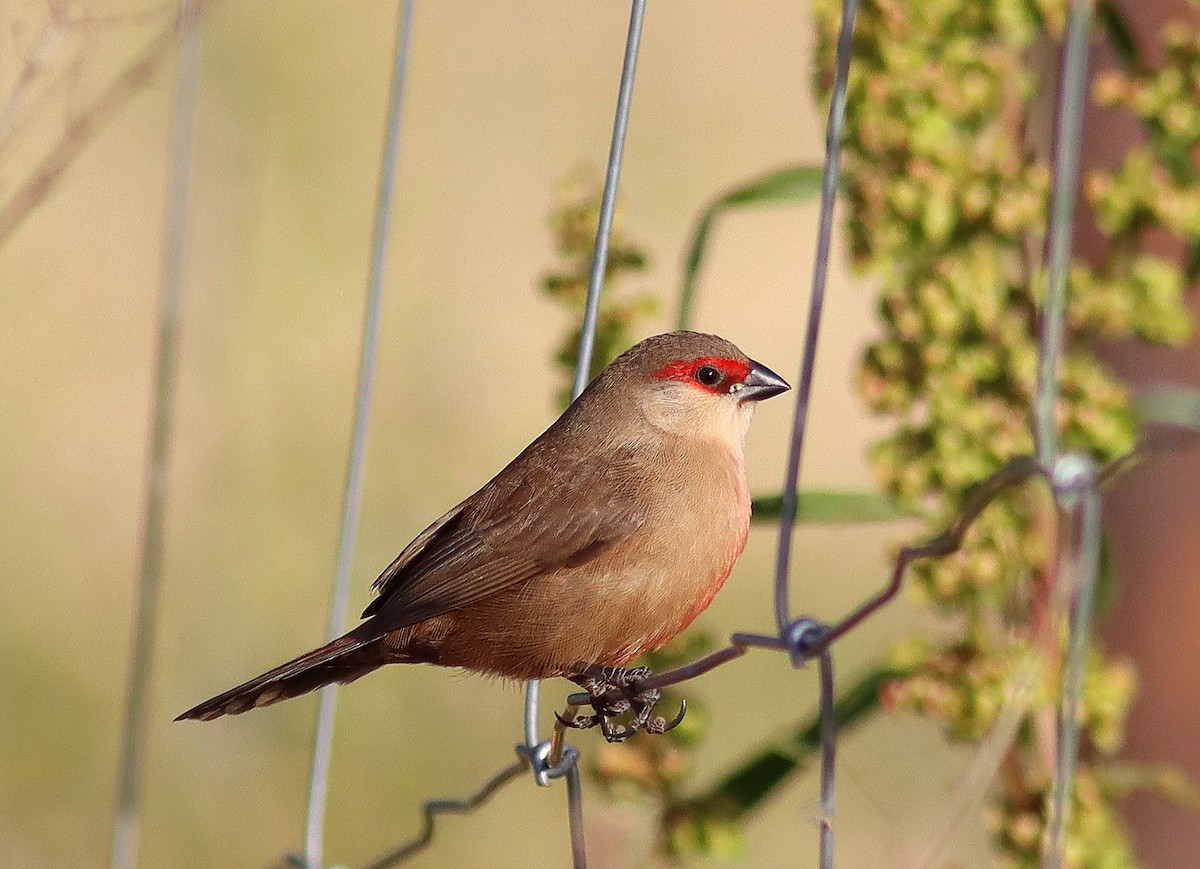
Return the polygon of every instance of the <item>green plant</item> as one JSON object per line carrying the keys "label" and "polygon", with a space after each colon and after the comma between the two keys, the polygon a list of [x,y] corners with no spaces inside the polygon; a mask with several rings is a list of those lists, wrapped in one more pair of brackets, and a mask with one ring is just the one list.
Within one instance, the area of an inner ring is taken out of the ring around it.
{"label": "green plant", "polygon": [[[851,256],[880,280],[882,337],[866,350],[859,387],[871,410],[894,421],[894,433],[874,446],[871,458],[883,490],[904,504],[921,504],[943,522],[952,516],[969,487],[1033,445],[1029,418],[1036,382],[1038,316],[1042,277],[1035,257],[1045,225],[1049,175],[1044,157],[1026,144],[1037,93],[1046,87],[1029,55],[1037,40],[1060,35],[1067,4],[1018,0],[968,6],[946,2],[916,4],[867,0],[858,19],[845,144],[845,188]],[[1060,663],[1060,625],[1052,618],[1057,559],[1054,506],[1044,490],[1029,487],[1005,496],[980,516],[959,554],[915,566],[914,584],[924,602],[944,615],[954,634],[944,641],[910,640],[892,655],[910,673],[888,688],[888,706],[930,717],[951,740],[978,742],[996,722],[1016,660],[1039,660],[1039,685],[1004,758],[990,816],[1000,850],[1014,866],[1039,866]],[[1183,217],[1200,190],[1187,155],[1200,134],[1192,101],[1197,64],[1194,39],[1177,30],[1169,37],[1173,66],[1101,82],[1100,97],[1139,111],[1152,136],[1118,173],[1089,177],[1085,193],[1111,243],[1100,263],[1071,266],[1068,348],[1061,366],[1058,424],[1065,448],[1087,451],[1104,464],[1130,452],[1137,436],[1125,389],[1091,353],[1095,339],[1134,336],[1158,342],[1181,342],[1190,328],[1180,297],[1191,268],[1137,252],[1138,235],[1149,226],[1165,226],[1185,240],[1195,262],[1196,226]],[[1135,681],[1129,665],[1111,660],[1096,645],[1088,669],[1082,719],[1087,748],[1075,790],[1068,845],[1069,866],[1126,866],[1134,861],[1104,785],[1105,757],[1118,748]],[[830,70],[838,10],[833,2],[818,3],[820,68]]]}
{"label": "green plant", "polygon": [[[586,169],[579,168],[563,179],[558,186],[550,221],[559,260],[559,266],[542,277],[543,292],[573,313],[573,322],[579,323],[586,304],[596,230],[599,219],[602,187]],[[628,291],[625,285],[627,280],[648,270],[648,259],[645,250],[625,237],[621,213],[618,207],[610,240],[589,380],[618,355],[634,343],[644,325],[658,310],[658,299],[650,293]],[[570,386],[581,336],[581,326],[576,325],[561,342],[555,356],[555,363],[563,371],[566,383],[558,396],[564,408],[570,401]]]}
{"label": "green plant", "polygon": [[[820,519],[836,501],[849,521],[922,514],[937,531],[954,517],[968,491],[1014,456],[1033,452],[1030,418],[1037,377],[1041,239],[1045,230],[1050,178],[1046,157],[1028,144],[1037,95],[1049,86],[1030,57],[1038,43],[1061,36],[1067,12],[1063,0],[1003,0],[990,4],[864,0],[856,27],[844,146],[843,193],[851,258],[878,281],[881,335],[864,353],[857,384],[869,408],[894,426],[870,453],[883,495],[861,501],[839,492],[812,514]],[[909,583],[920,603],[941,615],[946,627],[939,639],[911,637],[841,694],[836,713],[843,730],[884,709],[914,713],[936,723],[949,741],[978,744],[1009,714],[1015,723],[995,746],[999,771],[986,814],[998,853],[1012,866],[1039,866],[1053,749],[1063,633],[1054,604],[1058,539],[1055,503],[1042,486],[1030,485],[1004,494],[978,517],[958,554],[915,564]],[[1133,336],[1161,343],[1180,343],[1190,332],[1181,291],[1200,274],[1200,178],[1191,159],[1200,144],[1200,35],[1179,25],[1164,32],[1169,64],[1157,72],[1142,67],[1114,9],[1103,5],[1101,19],[1126,60],[1127,72],[1099,79],[1093,96],[1101,104],[1126,108],[1142,121],[1148,139],[1117,171],[1085,177],[1084,194],[1110,244],[1100,262],[1073,262],[1057,421],[1065,449],[1088,451],[1102,465],[1124,456],[1135,446],[1137,431],[1127,392],[1091,351],[1095,340]],[[668,749],[643,740],[607,749],[593,771],[604,781],[652,795],[661,805],[661,850],[671,858],[734,849],[746,819],[818,752],[815,721],[757,747],[706,792],[686,792],[687,753],[703,735],[694,731]],[[1132,769],[1109,760],[1119,745],[1136,680],[1132,669],[1092,645],[1081,712],[1084,743],[1068,833],[1067,862],[1074,867],[1133,866],[1135,861],[1112,802],[1134,787],[1156,787],[1195,808],[1196,791],[1166,772]],[[687,257],[677,325],[687,326],[709,235],[717,217],[729,208],[809,200],[818,191],[815,168],[783,167],[720,196],[701,214]],[[817,0],[819,92],[827,96],[841,3]],[[1176,235],[1187,252],[1183,264],[1139,252],[1139,237],[1151,227]],[[773,519],[771,498],[758,498],[756,517]],[[1014,684],[1028,687],[1014,703]]]}

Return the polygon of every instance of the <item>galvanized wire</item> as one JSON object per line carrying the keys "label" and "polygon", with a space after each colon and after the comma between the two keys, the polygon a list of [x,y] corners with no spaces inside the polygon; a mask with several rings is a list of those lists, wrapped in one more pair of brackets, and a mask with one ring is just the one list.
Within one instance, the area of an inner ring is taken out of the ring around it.
{"label": "galvanized wire", "polygon": [[364,869],[389,869],[407,860],[429,846],[435,833],[437,816],[444,814],[467,814],[485,802],[506,784],[512,781],[529,767],[528,761],[523,757],[501,770],[485,782],[473,795],[461,800],[440,799],[427,801],[422,808],[423,824],[421,832],[413,840],[398,847],[365,866]]}
{"label": "galvanized wire", "polygon": [[600,299],[607,271],[609,246],[632,100],[636,69],[647,0],[633,0],[627,37],[615,116],[595,244],[580,342],[572,390],[572,398],[581,394],[589,381],[598,319]]}
{"label": "galvanized wire", "polygon": [[[1072,7],[1065,48],[1055,135],[1055,177],[1047,245],[1046,293],[1039,343],[1039,381],[1033,416],[1038,457],[1017,457],[971,492],[951,527],[930,541],[900,550],[889,586],[830,629],[813,633],[807,619],[792,622],[787,595],[791,536],[796,514],[798,479],[828,260],[833,204],[856,0],[845,0],[838,46],[835,83],[831,102],[817,255],[790,454],[782,500],[775,586],[777,637],[740,633],[734,635],[729,646],[688,665],[647,679],[642,688],[660,688],[686,681],[738,657],[750,646],[787,651],[798,663],[820,653],[824,664],[830,644],[896,597],[908,564],[918,558],[946,555],[957,550],[974,519],[1002,491],[1035,475],[1049,476],[1059,505],[1069,509],[1078,530],[1069,540],[1066,558],[1070,588],[1079,594],[1072,612],[1069,641],[1044,867],[1058,867],[1078,748],[1079,705],[1099,557],[1099,476],[1087,456],[1060,457],[1054,415],[1058,392],[1058,367],[1064,341],[1068,270],[1078,176],[1088,39],[1093,2],[1077,0]],[[832,813],[832,790],[830,786],[828,812],[822,819],[822,866],[832,859],[832,828],[825,827]],[[822,750],[831,759],[823,774],[823,807],[827,774],[831,775],[833,738],[822,732]],[[569,704],[586,704],[588,695],[576,693],[567,698]]]}
{"label": "galvanized wire", "polygon": [[826,132],[826,151],[817,242],[810,301],[789,453],[782,495],[775,576],[775,606],[777,627],[781,635],[786,632],[791,621],[789,601],[789,574],[792,536],[797,512],[799,476],[831,249],[833,220],[840,169],[840,156],[845,117],[854,23],[858,5],[857,0],[843,0],[842,19],[837,48],[836,69]]}
{"label": "galvanized wire", "polygon": [[[1054,422],[1058,365],[1063,343],[1071,227],[1077,181],[1087,34],[1092,4],[1086,0],[1073,4],[1057,119],[1055,184],[1047,246],[1047,290],[1039,346],[1039,386],[1034,415],[1038,457],[1017,456],[972,491],[946,531],[923,543],[902,548],[887,586],[831,628],[807,619],[792,620],[787,597],[791,536],[796,516],[798,481],[828,267],[856,0],[844,0],[827,134],[826,159],[812,292],[781,514],[775,586],[777,636],[735,633],[729,646],[686,666],[650,677],[638,686],[647,690],[687,681],[743,655],[749,647],[764,647],[788,652],[798,665],[816,656],[820,662],[820,732],[822,749],[820,860],[821,869],[832,869],[834,858],[834,795],[836,747],[835,696],[831,644],[893,599],[901,588],[908,565],[916,559],[943,556],[958,550],[975,518],[1002,492],[1035,476],[1049,476],[1059,504],[1068,511],[1074,532],[1069,539],[1065,574],[1079,593],[1072,615],[1045,867],[1061,864],[1061,843],[1078,744],[1078,711],[1083,665],[1086,656],[1099,549],[1099,476],[1087,457],[1059,457]],[[616,120],[573,391],[577,397],[588,381],[611,225],[644,6],[634,0]],[[527,685],[525,712],[525,744],[517,749],[530,759],[539,783],[566,774],[575,866],[583,866],[582,811],[577,750],[564,745],[560,728],[554,741],[540,742],[537,727],[539,682]],[[578,707],[594,701],[584,692],[568,696],[568,720]],[[488,793],[508,779],[510,767],[488,782],[483,792]],[[981,775],[994,765],[995,757],[989,757]]]}
{"label": "galvanized wire", "polygon": [[1053,785],[1048,808],[1046,844],[1043,859],[1043,869],[1057,869],[1062,865],[1066,825],[1069,818],[1078,752],[1083,679],[1090,644],[1091,626],[1101,546],[1100,503],[1096,469],[1090,457],[1081,453],[1061,456],[1055,465],[1052,479],[1057,501],[1064,507],[1068,524],[1067,547],[1061,584],[1068,593],[1075,592],[1075,601],[1072,607],[1065,669],[1061,691]]}
{"label": "galvanized wire", "polygon": [[171,439],[193,173],[195,158],[201,62],[201,16],[191,0],[182,0],[179,13],[180,44],[170,150],[170,174],[164,235],[158,317],[158,341],[152,397],[152,425],[147,472],[136,611],[117,775],[118,780],[109,863],[110,869],[132,869],[137,863],[142,788],[146,747],[146,730],[152,662],[163,561],[165,505],[168,492],[168,468]]}
{"label": "galvanized wire", "polygon": [[[684,667],[650,677],[638,686],[645,690],[684,682],[743,655],[748,648],[759,647],[788,652],[797,665],[817,657],[820,676],[821,805],[819,865],[824,869],[834,866],[834,793],[837,738],[832,643],[896,597],[911,561],[956,552],[974,520],[1000,493],[1035,476],[1047,476],[1070,523],[1063,581],[1079,592],[1072,613],[1044,867],[1060,866],[1063,835],[1078,746],[1079,702],[1099,556],[1099,474],[1086,456],[1060,456],[1054,424],[1058,366],[1063,344],[1072,219],[1077,181],[1087,41],[1092,2],[1077,0],[1072,7],[1056,123],[1056,173],[1046,252],[1046,294],[1039,345],[1039,387],[1033,414],[1038,457],[1017,456],[971,491],[949,528],[934,538],[899,551],[888,585],[830,628],[807,618],[792,620],[787,596],[791,538],[796,516],[798,483],[827,275],[857,0],[844,0],[827,134],[826,157],[812,291],[785,482],[775,576],[776,636],[734,633],[729,646]],[[539,682],[529,682],[525,693],[524,744],[516,748],[522,760],[499,771],[468,800],[426,802],[421,835],[367,867],[386,869],[423,850],[431,842],[437,813],[470,811],[530,766],[539,785],[565,776],[574,867],[586,867],[579,751],[563,742],[560,727],[552,740],[542,741],[538,735]],[[588,382],[631,101],[646,0],[633,0],[617,107],[572,394],[577,398]],[[395,151],[390,164],[385,155],[362,365],[346,500],[331,635],[340,634],[345,615],[342,585],[347,582],[361,476],[361,448],[365,435],[388,202]],[[386,153],[398,144],[400,98],[412,16],[410,0],[401,23]],[[305,865],[312,869],[321,867],[319,819],[314,840],[312,802]],[[313,787],[323,814],[328,761],[328,736],[319,788],[317,771],[322,743],[319,735]],[[584,692],[567,697],[569,718],[579,706],[595,702]],[[321,709],[332,727],[332,693],[326,688]],[[980,765],[985,774],[995,757]]]}
{"label": "galvanized wire", "polygon": [[[327,635],[330,641],[343,633],[349,602],[350,578],[359,519],[368,429],[391,216],[394,183],[399,154],[404,88],[411,41],[414,0],[404,0],[399,11],[382,160],[379,176],[375,218],[351,440],[343,495],[338,551]],[[323,864],[323,836],[336,708],[336,686],[330,685],[321,689],[306,813],[305,861],[306,869],[320,869]]]}
{"label": "galvanized wire", "polygon": [[571,843],[573,869],[587,869],[587,862],[584,835],[584,824],[581,777],[577,753],[567,769],[567,784],[569,827]]}
{"label": "galvanized wire", "polygon": [[[633,90],[647,0],[633,0],[632,4],[614,122],[586,302],[572,390],[572,399],[577,398],[589,383],[598,320],[600,300],[607,270],[609,245],[632,101]],[[534,680],[526,685],[524,724],[526,748],[531,751],[540,743],[538,723],[540,684]],[[545,784],[544,777],[539,776],[539,783]]]}
{"label": "galvanized wire", "polygon": [[821,869],[834,869],[835,767],[837,739],[837,727],[835,703],[836,698],[832,652],[827,647],[819,655],[820,685],[819,729],[821,745],[821,804],[819,862]]}
{"label": "galvanized wire", "polygon": [[1059,450],[1055,412],[1059,393],[1058,370],[1063,348],[1067,300],[1067,283],[1073,234],[1082,138],[1083,115],[1086,99],[1088,46],[1094,0],[1073,0],[1064,47],[1056,113],[1054,141],[1054,179],[1045,254],[1045,300],[1041,313],[1037,394],[1034,405],[1034,431],[1038,457],[1045,469],[1051,469]]}
{"label": "galvanized wire", "polygon": [[1100,548],[1098,481],[1094,466],[1087,456],[1060,456],[1055,414],[1059,392],[1058,371],[1064,345],[1068,289],[1067,282],[1073,233],[1087,83],[1088,49],[1095,0],[1072,0],[1064,46],[1054,133],[1054,176],[1045,266],[1046,292],[1039,344],[1038,388],[1034,411],[1034,429],[1039,461],[1051,479],[1057,504],[1073,525],[1062,562],[1066,567],[1060,584],[1078,597],[1071,612],[1055,757],[1055,771],[1047,813],[1047,829],[1043,859],[1043,869],[1057,869],[1061,864],[1078,750],[1079,717],[1078,706],[1084,674]]}

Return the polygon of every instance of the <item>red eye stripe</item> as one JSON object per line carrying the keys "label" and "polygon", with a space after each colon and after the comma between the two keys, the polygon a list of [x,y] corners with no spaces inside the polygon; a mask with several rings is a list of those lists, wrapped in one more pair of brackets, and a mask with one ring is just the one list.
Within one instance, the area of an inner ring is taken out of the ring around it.
{"label": "red eye stripe", "polygon": [[[654,379],[686,382],[715,393],[727,392],[729,382],[743,382],[750,372],[749,363],[736,359],[725,357],[700,357],[693,359],[687,359],[674,361],[654,372],[652,376]],[[711,366],[721,371],[724,376],[720,382],[712,386],[704,385],[695,379],[696,371],[706,366]]]}

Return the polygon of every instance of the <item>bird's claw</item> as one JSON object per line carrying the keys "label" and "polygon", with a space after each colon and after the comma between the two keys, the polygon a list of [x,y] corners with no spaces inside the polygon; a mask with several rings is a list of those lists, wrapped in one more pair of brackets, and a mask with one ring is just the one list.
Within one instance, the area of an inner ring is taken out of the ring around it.
{"label": "bird's claw", "polygon": [[644,728],[648,733],[659,734],[666,733],[676,728],[682,721],[686,715],[687,707],[687,703],[686,699],[682,699],[678,713],[669,721],[661,716],[655,716],[646,723]]}
{"label": "bird's claw", "polygon": [[[656,734],[666,733],[678,726],[686,714],[686,701],[682,702],[679,712],[669,721],[653,712],[662,695],[658,689],[644,689],[639,686],[651,675],[650,669],[645,667],[629,669],[603,667],[586,670],[572,679],[588,693],[595,714],[566,719],[556,713],[558,720],[565,726],[578,729],[586,729],[598,726],[607,742],[622,742],[640,731]],[[627,724],[620,724],[614,719],[629,712],[633,713]],[[620,696],[614,700],[609,696],[614,693]]]}
{"label": "bird's claw", "polygon": [[575,716],[571,718],[566,718],[560,713],[555,711],[555,717],[560,724],[565,727],[575,729],[589,729],[596,726],[600,723],[600,716],[596,715],[579,716]]}

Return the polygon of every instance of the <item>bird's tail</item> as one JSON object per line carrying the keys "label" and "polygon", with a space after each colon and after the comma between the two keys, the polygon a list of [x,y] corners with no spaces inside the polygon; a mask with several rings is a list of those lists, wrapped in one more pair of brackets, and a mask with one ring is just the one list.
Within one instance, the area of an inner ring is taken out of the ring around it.
{"label": "bird's tail", "polygon": [[389,661],[376,642],[379,637],[364,642],[352,632],[208,700],[179,715],[175,720],[210,720],[226,715],[239,714],[254,708],[265,706],[309,692],[329,684],[351,682]]}

